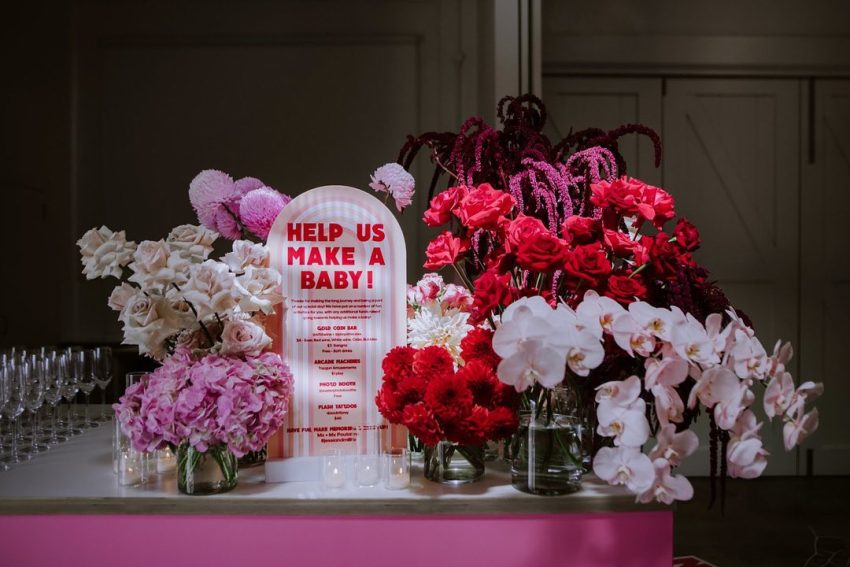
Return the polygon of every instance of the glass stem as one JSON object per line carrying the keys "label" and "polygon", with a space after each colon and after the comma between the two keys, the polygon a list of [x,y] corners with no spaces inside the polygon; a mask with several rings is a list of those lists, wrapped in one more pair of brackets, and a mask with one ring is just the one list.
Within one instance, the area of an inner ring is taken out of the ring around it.
{"label": "glass stem", "polygon": [[31,454],[37,453],[37,411],[31,411],[31,424],[30,422],[31,430],[31,437],[30,450]]}
{"label": "glass stem", "polygon": [[17,441],[18,434],[18,430],[20,426],[20,416],[14,419],[11,445],[10,452],[10,457],[12,462],[16,462],[18,458]]}
{"label": "glass stem", "polygon": [[90,398],[90,393],[85,393],[85,397],[86,403],[85,401],[84,418],[84,427],[88,429],[91,425],[89,416]]}
{"label": "glass stem", "polygon": [[108,418],[106,410],[106,391],[105,393],[106,386],[100,389],[100,403],[101,407],[100,420],[105,422]]}
{"label": "glass stem", "polygon": [[58,426],[58,403],[52,406],[52,410],[51,427],[51,443],[58,444],[57,428]]}

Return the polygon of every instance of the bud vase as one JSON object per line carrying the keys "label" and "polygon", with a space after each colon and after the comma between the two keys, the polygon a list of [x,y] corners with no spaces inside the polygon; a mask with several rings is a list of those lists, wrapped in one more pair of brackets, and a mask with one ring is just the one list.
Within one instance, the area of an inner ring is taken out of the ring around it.
{"label": "bud vase", "polygon": [[459,485],[478,481],[483,477],[485,466],[485,454],[483,446],[466,446],[443,440],[435,446],[426,446],[424,453],[424,467],[425,477],[432,481],[445,484]]}
{"label": "bud vase", "polygon": [[237,458],[225,445],[218,445],[210,447],[204,452],[199,451],[185,442],[179,445],[177,453],[178,467],[178,488],[181,493],[192,495],[205,495],[226,492],[234,488],[237,484],[238,470]]}
{"label": "bud vase", "polygon": [[513,441],[513,456],[511,468],[512,484],[515,488],[523,492],[541,495],[557,495],[571,493],[580,489],[583,469],[580,427],[573,416],[543,412],[526,411],[520,413],[519,427]]}

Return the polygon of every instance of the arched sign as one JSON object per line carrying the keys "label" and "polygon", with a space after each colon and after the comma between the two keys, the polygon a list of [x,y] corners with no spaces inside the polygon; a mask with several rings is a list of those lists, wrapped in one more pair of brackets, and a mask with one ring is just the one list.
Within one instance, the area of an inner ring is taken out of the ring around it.
{"label": "arched sign", "polygon": [[286,308],[270,320],[267,330],[274,340],[274,349],[286,359],[295,377],[294,392],[284,428],[270,441],[266,469],[266,481],[318,480],[318,458],[329,449],[338,448],[344,453],[374,453],[384,446],[405,446],[407,433],[402,428],[387,425],[373,401],[382,381],[381,361],[390,348],[406,343],[406,254],[404,238],[396,219],[382,202],[357,188],[327,185],[302,193],[286,206],[276,220],[268,239],[272,266],[281,272]]}

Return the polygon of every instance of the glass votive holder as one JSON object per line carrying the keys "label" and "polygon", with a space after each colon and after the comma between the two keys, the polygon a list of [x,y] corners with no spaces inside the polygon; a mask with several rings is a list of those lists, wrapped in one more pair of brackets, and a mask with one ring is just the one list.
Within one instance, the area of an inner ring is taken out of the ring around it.
{"label": "glass votive holder", "polygon": [[410,484],[410,454],[407,448],[394,448],[389,450],[384,454],[385,464],[385,473],[384,486],[388,489],[400,489],[407,488]]}
{"label": "glass votive holder", "polygon": [[355,480],[357,485],[361,487],[369,487],[379,485],[381,475],[380,464],[380,454],[362,454],[356,456],[355,465]]}
{"label": "glass votive holder", "polygon": [[176,471],[177,465],[177,460],[175,455],[168,446],[166,448],[158,450],[156,453],[155,465],[157,474],[168,474]]}
{"label": "glass votive holder", "polygon": [[148,454],[129,448],[120,452],[118,466],[118,481],[120,486],[138,486],[144,484],[147,480]]}
{"label": "glass votive holder", "polygon": [[322,456],[322,483],[325,488],[334,489],[338,489],[345,486],[347,479],[343,455],[339,449],[327,449]]}

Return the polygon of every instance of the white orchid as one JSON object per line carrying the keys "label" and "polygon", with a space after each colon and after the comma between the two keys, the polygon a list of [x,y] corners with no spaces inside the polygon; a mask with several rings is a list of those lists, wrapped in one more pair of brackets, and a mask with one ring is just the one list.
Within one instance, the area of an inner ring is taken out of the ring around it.
{"label": "white orchid", "polygon": [[655,474],[652,462],[649,457],[642,453],[638,448],[621,446],[613,448],[609,447],[604,447],[598,450],[593,460],[593,472],[601,479],[613,485],[624,485],[634,493],[643,493],[651,487],[655,478]]}
{"label": "white orchid", "polygon": [[619,405],[608,402],[603,402],[598,405],[597,411],[598,425],[597,432],[601,435],[614,438],[614,445],[621,446],[640,447],[648,439],[650,431],[649,424],[646,418],[646,405],[643,399],[639,398],[627,405]]}
{"label": "white orchid", "polygon": [[655,470],[655,479],[651,487],[639,495],[637,500],[642,503],[646,503],[656,500],[665,504],[671,504],[676,500],[690,500],[693,496],[693,487],[684,475],[671,475],[671,465],[666,459],[658,458],[653,461],[653,466]]}
{"label": "white orchid", "polygon": [[681,463],[683,459],[695,452],[699,444],[699,440],[697,436],[693,431],[685,430],[677,433],[674,425],[670,424],[662,427],[659,431],[656,437],[657,443],[649,455],[651,459],[665,458],[671,466],[677,466]]}

